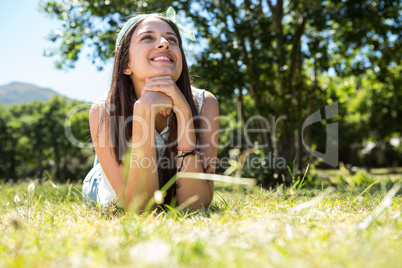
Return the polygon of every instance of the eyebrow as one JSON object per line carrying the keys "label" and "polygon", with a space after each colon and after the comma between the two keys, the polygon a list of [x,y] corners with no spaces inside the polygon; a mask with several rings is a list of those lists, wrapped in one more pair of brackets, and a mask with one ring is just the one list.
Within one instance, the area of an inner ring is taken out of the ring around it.
{"label": "eyebrow", "polygon": [[[146,31],[144,32],[140,32],[142,33],[138,34],[137,38],[143,34],[145,34],[156,33],[153,31]],[[165,34],[172,35],[176,37],[177,38],[176,34],[172,32],[165,32]]]}

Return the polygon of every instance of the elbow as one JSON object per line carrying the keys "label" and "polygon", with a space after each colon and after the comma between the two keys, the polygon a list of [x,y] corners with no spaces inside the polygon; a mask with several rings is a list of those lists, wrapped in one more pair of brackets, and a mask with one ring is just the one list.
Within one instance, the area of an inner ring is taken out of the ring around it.
{"label": "elbow", "polygon": [[128,200],[120,200],[120,202],[123,208],[127,211],[133,212],[137,214],[141,214],[144,212],[152,210],[156,208],[157,206],[152,198],[147,197],[145,194],[141,196],[137,196],[136,198],[131,198]]}
{"label": "elbow", "polygon": [[208,200],[207,200],[203,203],[201,204],[203,208],[207,209],[210,205],[212,202],[212,198],[208,198]]}
{"label": "elbow", "polygon": [[207,196],[203,197],[195,196],[191,197],[185,201],[181,204],[179,205],[186,208],[195,210],[198,209],[207,209],[210,205],[212,202],[212,195]]}

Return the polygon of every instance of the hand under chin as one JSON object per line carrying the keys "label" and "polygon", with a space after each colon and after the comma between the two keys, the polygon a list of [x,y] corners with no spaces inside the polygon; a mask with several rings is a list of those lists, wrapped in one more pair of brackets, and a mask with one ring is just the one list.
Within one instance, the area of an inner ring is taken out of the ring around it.
{"label": "hand under chin", "polygon": [[164,70],[159,70],[154,73],[150,76],[149,77],[149,78],[163,76],[170,76],[173,80],[173,81],[177,82],[178,78],[179,80],[180,75],[175,74],[170,70],[166,70],[166,69]]}

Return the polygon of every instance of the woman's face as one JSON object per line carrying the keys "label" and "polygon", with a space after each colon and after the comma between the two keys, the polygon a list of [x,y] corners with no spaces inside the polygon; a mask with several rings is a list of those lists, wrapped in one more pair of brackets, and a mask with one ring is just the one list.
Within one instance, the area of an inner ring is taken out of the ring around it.
{"label": "woman's face", "polygon": [[179,46],[179,42],[178,38],[169,24],[155,17],[148,17],[137,27],[132,36],[129,48],[129,59],[128,66],[125,67],[124,72],[126,75],[130,75],[136,89],[136,91],[141,91],[145,84],[145,78],[168,75],[171,76],[174,81],[178,80],[182,72],[183,65],[181,52]]}

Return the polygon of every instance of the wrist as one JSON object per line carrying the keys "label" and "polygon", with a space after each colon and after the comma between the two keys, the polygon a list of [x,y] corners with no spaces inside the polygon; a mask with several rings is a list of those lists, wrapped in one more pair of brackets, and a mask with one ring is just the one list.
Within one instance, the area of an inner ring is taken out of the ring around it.
{"label": "wrist", "polygon": [[183,148],[195,148],[196,146],[196,136],[194,126],[193,119],[191,116],[190,119],[186,120],[180,119],[178,118],[177,132],[178,142],[178,147]]}
{"label": "wrist", "polygon": [[145,116],[147,117],[151,115],[151,110],[148,104],[139,100],[137,100],[134,104],[133,111],[133,115]]}
{"label": "wrist", "polygon": [[188,132],[189,127],[190,129],[194,128],[193,119],[193,117],[190,109],[189,111],[176,113],[177,123],[178,128],[184,130],[185,128]]}
{"label": "wrist", "polygon": [[192,112],[190,106],[187,104],[186,106],[181,108],[177,107],[174,107],[174,111],[178,119],[181,118],[187,121],[191,119],[192,117]]}

